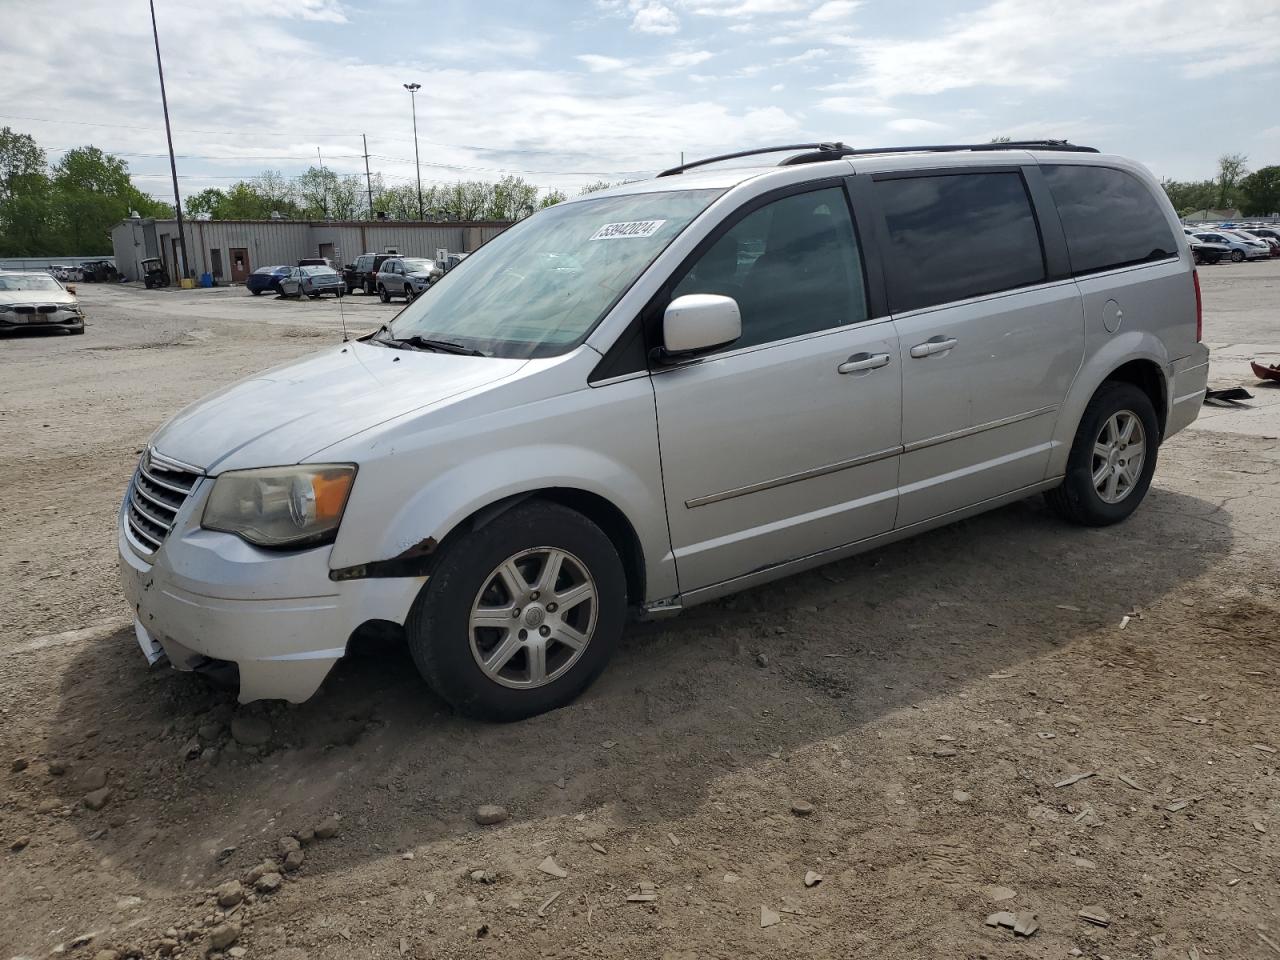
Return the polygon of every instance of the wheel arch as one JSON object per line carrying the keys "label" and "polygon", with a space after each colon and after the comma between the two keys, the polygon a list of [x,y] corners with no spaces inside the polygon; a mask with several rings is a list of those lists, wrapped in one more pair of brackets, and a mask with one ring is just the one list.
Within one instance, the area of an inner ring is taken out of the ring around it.
{"label": "wheel arch", "polygon": [[1153,334],[1135,331],[1112,338],[1086,360],[1071,387],[1060,411],[1053,438],[1054,444],[1046,471],[1046,479],[1064,475],[1073,440],[1088,403],[1106,381],[1129,382],[1145,392],[1155,408],[1162,440],[1166,429],[1170,410],[1169,361],[1164,344]]}
{"label": "wheel arch", "polygon": [[584,489],[565,486],[546,486],[508,495],[473,510],[436,538],[428,538],[391,560],[332,570],[330,576],[337,580],[362,578],[366,576],[397,576],[430,577],[439,561],[453,543],[491,523],[519,504],[538,499],[556,503],[580,514],[597,525],[613,544],[622,562],[626,579],[628,604],[641,605],[646,599],[647,575],[643,545],[634,525],[623,511],[605,496]]}

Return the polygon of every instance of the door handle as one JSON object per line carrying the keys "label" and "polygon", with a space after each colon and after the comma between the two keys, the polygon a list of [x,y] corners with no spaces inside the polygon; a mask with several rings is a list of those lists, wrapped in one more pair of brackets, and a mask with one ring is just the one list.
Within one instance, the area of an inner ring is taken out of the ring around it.
{"label": "door handle", "polygon": [[861,352],[853,355],[846,361],[838,365],[837,369],[839,374],[848,374],[873,370],[888,365],[892,359],[888,353],[873,354]]}
{"label": "door handle", "polygon": [[954,348],[959,341],[955,338],[950,338],[940,335],[931,338],[925,342],[911,347],[909,353],[912,358],[923,358],[937,354],[944,353]]}

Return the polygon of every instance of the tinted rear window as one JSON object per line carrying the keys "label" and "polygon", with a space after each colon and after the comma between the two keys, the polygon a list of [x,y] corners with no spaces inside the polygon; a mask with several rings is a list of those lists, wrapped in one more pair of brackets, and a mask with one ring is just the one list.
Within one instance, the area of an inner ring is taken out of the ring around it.
{"label": "tinted rear window", "polygon": [[901,178],[878,181],[876,186],[886,218],[893,256],[905,282],[894,285],[892,310],[905,311],[1001,291],[1044,281],[1046,272],[1038,227],[1022,177],[1014,171]]}
{"label": "tinted rear window", "polygon": [[1150,191],[1142,182],[1126,171],[1098,166],[1057,164],[1041,167],[1057,206],[1068,246],[1073,273],[1077,275],[1176,257],[1178,246],[1163,212]]}

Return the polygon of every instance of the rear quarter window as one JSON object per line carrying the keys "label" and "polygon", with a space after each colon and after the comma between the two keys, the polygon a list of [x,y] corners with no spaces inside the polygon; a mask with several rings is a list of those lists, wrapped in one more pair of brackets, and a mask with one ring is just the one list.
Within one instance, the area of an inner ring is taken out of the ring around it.
{"label": "rear quarter window", "polygon": [[1127,171],[1100,166],[1065,164],[1047,164],[1040,167],[1057,206],[1068,247],[1073,274],[1078,275],[1177,257],[1179,248],[1162,209],[1146,185]]}
{"label": "rear quarter window", "polygon": [[896,311],[911,310],[1003,291],[1042,282],[1047,275],[1037,221],[1020,172],[988,172],[896,178],[877,181],[876,190],[886,218],[895,272],[901,280],[893,285],[891,308]]}

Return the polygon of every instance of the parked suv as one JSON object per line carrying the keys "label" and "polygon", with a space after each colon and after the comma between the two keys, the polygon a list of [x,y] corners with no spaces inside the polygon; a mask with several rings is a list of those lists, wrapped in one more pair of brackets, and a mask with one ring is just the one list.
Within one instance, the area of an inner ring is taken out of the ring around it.
{"label": "parked suv", "polygon": [[1097,526],[1122,522],[1146,496],[1162,442],[1195,420],[1205,392],[1208,352],[1201,342],[1198,278],[1173,210],[1151,173],[1136,163],[1056,141],[884,151],[817,145],[774,166],[700,169],[710,160],[556,205],[520,221],[457,266],[375,333],[238,384],[184,410],[150,439],[118,515],[122,577],[144,653],[187,670],[234,663],[242,699],[308,699],[362,629],[396,625],[426,682],[461,712],[508,721],[566,704],[598,675],[616,648],[628,609],[656,618],[1039,493],[1069,522]]}
{"label": "parked suv", "polygon": [[404,297],[405,301],[410,301],[422,293],[445,272],[432,260],[423,258],[403,257],[393,257],[384,261],[377,272],[375,285],[380,298],[384,303],[396,297]]}
{"label": "parked suv", "polygon": [[358,256],[354,263],[345,265],[342,272],[346,293],[353,293],[356,289],[361,290],[366,294],[374,294],[376,287],[376,275],[385,260],[399,255],[395,254],[381,254],[368,253]]}

